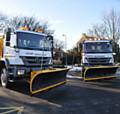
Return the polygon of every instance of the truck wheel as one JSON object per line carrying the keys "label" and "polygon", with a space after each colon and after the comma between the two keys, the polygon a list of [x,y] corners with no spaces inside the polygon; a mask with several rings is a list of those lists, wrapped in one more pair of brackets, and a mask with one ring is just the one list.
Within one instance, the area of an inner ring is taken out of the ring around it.
{"label": "truck wheel", "polygon": [[4,67],[1,71],[1,78],[0,76],[1,80],[1,86],[6,88],[8,85],[8,81],[7,72],[5,68]]}

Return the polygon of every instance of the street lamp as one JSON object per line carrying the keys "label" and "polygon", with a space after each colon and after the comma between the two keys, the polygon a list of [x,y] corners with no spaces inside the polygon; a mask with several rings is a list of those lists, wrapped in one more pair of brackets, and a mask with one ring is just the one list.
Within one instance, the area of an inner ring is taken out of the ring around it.
{"label": "street lamp", "polygon": [[67,68],[67,38],[66,34],[62,34],[62,35],[65,39],[65,45],[66,57],[65,62]]}

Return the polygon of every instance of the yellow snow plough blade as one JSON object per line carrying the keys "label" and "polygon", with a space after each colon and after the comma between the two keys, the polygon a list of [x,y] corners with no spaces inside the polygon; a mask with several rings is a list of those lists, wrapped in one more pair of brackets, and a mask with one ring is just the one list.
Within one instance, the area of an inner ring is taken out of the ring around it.
{"label": "yellow snow plough blade", "polygon": [[85,68],[83,76],[85,81],[93,80],[104,79],[114,78],[117,77],[117,73],[116,75],[117,69],[120,67],[118,66],[98,66],[94,67],[87,67]]}
{"label": "yellow snow plough blade", "polygon": [[61,85],[66,83],[66,75],[69,69],[65,68],[60,68],[62,69],[58,68],[54,68],[56,69],[52,69],[37,71],[32,71],[31,74],[31,78],[29,84],[30,82],[30,93],[33,94],[44,91],[57,86]]}

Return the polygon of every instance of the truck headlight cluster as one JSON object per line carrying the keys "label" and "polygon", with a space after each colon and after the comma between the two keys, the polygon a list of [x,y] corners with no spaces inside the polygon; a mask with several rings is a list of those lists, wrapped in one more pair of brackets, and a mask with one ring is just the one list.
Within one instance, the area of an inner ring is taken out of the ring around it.
{"label": "truck headlight cluster", "polygon": [[17,74],[18,72],[18,75],[24,75],[25,71],[26,70],[18,70]]}
{"label": "truck headlight cluster", "polygon": [[88,63],[88,58],[85,57],[84,59],[84,63]]}
{"label": "truck headlight cluster", "polygon": [[112,63],[114,63],[113,58],[111,58],[109,62]]}

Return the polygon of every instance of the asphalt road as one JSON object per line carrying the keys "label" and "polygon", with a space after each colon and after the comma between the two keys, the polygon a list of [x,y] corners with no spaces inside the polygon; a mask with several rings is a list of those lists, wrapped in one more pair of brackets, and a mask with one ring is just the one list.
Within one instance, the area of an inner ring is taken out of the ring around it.
{"label": "asphalt road", "polygon": [[85,82],[80,79],[67,79],[67,84],[50,90],[45,92],[41,94],[37,94],[31,97],[29,94],[27,87],[25,83],[20,83],[16,84],[16,87],[12,87],[9,89],[5,89],[0,87],[0,107],[19,106],[23,106],[24,110],[23,114],[120,114],[120,79],[108,80],[101,81]]}

